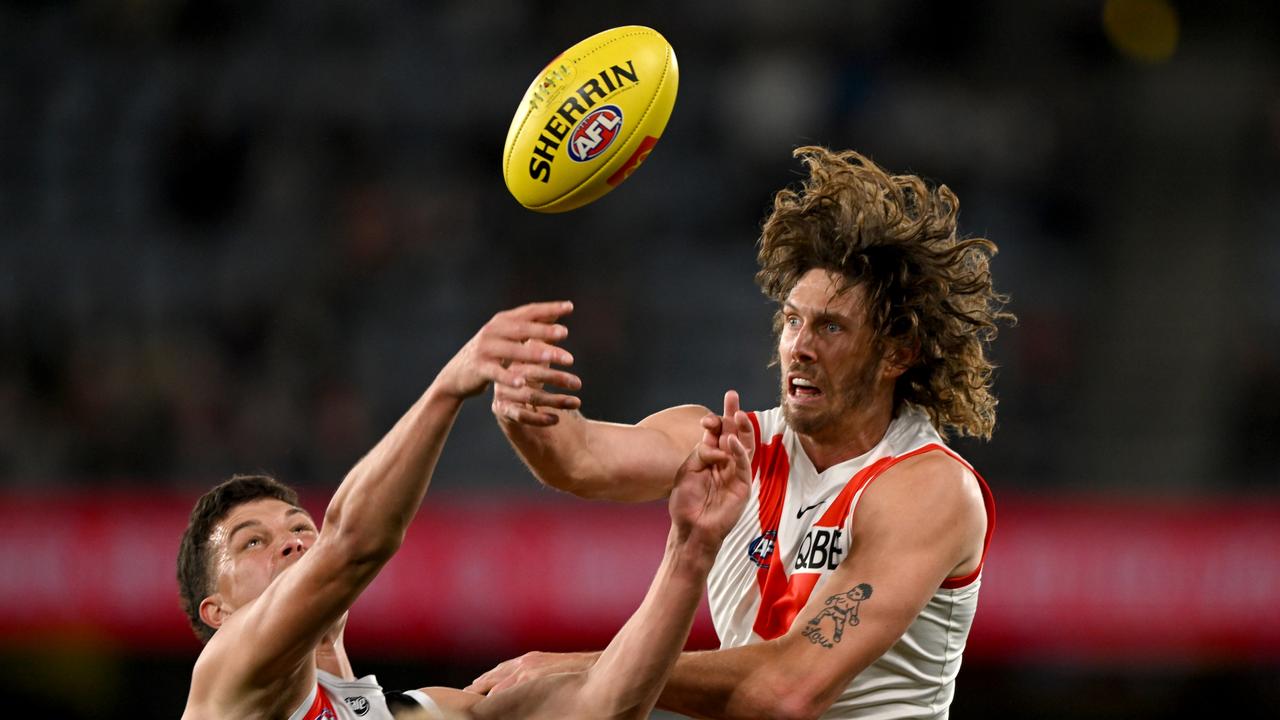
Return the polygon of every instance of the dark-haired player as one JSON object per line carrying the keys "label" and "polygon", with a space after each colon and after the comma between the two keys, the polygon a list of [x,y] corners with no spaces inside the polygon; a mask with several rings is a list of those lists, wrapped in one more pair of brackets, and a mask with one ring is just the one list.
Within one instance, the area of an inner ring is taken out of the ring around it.
{"label": "dark-haired player", "polygon": [[[644,602],[597,662],[576,671],[545,677],[507,693],[484,695],[443,688],[428,688],[387,697],[372,676],[357,678],[344,650],[343,635],[348,609],[399,547],[423,497],[444,442],[462,402],[494,382],[516,390],[530,381],[578,388],[577,377],[549,366],[571,364],[571,355],[554,345],[568,334],[555,320],[571,310],[569,303],[541,303],[497,314],[439,373],[430,387],[384,438],[354,467],[334,494],[319,528],[300,506],[293,491],[267,476],[237,476],[199,499],[182,540],[178,564],[182,600],[194,630],[206,644],[195,665],[184,719],[386,720],[394,718],[646,717],[686,638],[706,577],[721,541],[746,501],[749,484],[749,453],[736,436],[720,436],[720,422],[712,415],[684,462],[672,472],[669,508],[672,523],[663,560]],[[567,409],[577,406],[576,398],[538,391],[533,397],[541,404]],[[512,361],[546,364],[518,375],[505,368]]]}

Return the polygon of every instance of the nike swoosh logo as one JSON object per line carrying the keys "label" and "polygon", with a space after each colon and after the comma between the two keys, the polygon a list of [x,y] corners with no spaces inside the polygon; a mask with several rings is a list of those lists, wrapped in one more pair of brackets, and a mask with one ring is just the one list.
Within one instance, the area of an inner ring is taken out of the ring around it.
{"label": "nike swoosh logo", "polygon": [[803,515],[803,514],[825,503],[825,501],[821,501],[817,503],[809,506],[798,511],[796,516],[799,520]]}

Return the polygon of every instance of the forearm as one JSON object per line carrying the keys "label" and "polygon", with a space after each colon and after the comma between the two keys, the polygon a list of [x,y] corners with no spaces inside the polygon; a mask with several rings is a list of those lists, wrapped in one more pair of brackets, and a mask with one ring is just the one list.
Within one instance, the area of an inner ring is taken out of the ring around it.
{"label": "forearm", "polygon": [[498,425],[518,455],[538,480],[550,487],[582,496],[590,496],[589,487],[595,478],[587,477],[590,460],[587,456],[586,437],[588,421],[577,411],[559,411],[547,409],[547,413],[556,415],[559,421],[549,426],[530,425],[499,416]]}
{"label": "forearm", "polygon": [[684,455],[671,449],[669,440],[658,431],[635,426],[588,420],[576,411],[558,411],[559,421],[552,426],[538,427],[499,418],[499,425],[517,452],[535,476],[546,485],[585,498],[632,502],[642,502],[664,497],[670,490],[672,476]]}
{"label": "forearm", "polygon": [[581,695],[591,706],[610,710],[602,716],[619,717],[629,716],[647,717],[687,638],[711,566],[714,560],[716,547],[679,537],[674,527],[669,535],[663,560],[642,603],[587,672]]}
{"label": "forearm", "polygon": [[[715,545],[688,542],[671,529],[663,559],[641,605],[602,653],[581,658],[582,665],[543,674],[504,690],[490,692],[469,708],[469,716],[476,718],[647,718],[686,640],[715,552]],[[459,695],[463,701],[477,696]]]}
{"label": "forearm", "polygon": [[375,556],[390,555],[399,547],[408,526],[421,504],[445,441],[463,400],[441,390],[438,379],[399,420],[396,424],[350,471],[335,494],[325,514],[325,529],[356,548],[358,553]]}
{"label": "forearm", "polygon": [[785,648],[776,640],[730,649],[683,653],[677,661],[658,701],[657,707],[697,718],[715,718],[723,720],[750,720],[761,717],[784,718],[816,717],[821,711],[813,707],[813,688],[807,686],[803,673],[792,673],[792,665],[785,656]]}

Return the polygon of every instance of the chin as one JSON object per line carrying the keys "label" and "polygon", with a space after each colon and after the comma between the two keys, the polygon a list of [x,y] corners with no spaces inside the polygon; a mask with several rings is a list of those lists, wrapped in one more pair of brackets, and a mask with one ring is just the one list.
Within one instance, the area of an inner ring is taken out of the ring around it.
{"label": "chin", "polygon": [[798,411],[790,404],[784,401],[782,408],[784,418],[793,431],[800,434],[811,435],[825,427],[830,419],[827,413],[807,408]]}

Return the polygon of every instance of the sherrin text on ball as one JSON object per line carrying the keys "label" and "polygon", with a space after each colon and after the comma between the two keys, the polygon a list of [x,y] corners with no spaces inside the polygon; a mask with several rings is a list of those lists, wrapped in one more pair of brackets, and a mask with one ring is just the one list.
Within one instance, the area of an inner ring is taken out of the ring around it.
{"label": "sherrin text on ball", "polygon": [[610,191],[633,173],[655,146],[671,114],[678,88],[678,69],[673,49],[659,32],[643,26],[624,26],[593,35],[562,52],[535,78],[520,102],[507,135],[503,159],[504,180],[511,193],[525,208],[548,213],[562,212],[586,205]]}

